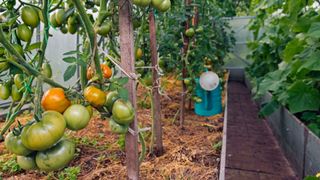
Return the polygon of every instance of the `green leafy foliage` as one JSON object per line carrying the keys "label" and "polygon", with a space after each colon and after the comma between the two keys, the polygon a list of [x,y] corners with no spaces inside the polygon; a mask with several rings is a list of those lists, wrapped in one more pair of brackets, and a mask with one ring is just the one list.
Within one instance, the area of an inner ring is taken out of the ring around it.
{"label": "green leafy foliage", "polygon": [[63,171],[59,172],[58,176],[59,180],[76,180],[78,175],[80,172],[81,171],[80,166],[76,166],[72,167],[69,167],[64,169]]}
{"label": "green leafy foliage", "polygon": [[257,6],[255,10],[257,18],[251,22],[250,27],[254,34],[255,39],[248,44],[252,52],[247,56],[254,62],[247,68],[247,72],[256,84],[254,88],[257,98],[263,95],[267,92],[271,92],[273,96],[273,100],[264,106],[260,115],[270,115],[280,104],[286,106],[292,113],[296,113],[297,116],[301,117],[312,131],[319,136],[319,123],[317,118],[320,113],[320,76],[319,54],[320,42],[319,19],[320,15],[316,7],[317,2],[313,1],[295,0],[276,0],[272,1],[262,0]]}

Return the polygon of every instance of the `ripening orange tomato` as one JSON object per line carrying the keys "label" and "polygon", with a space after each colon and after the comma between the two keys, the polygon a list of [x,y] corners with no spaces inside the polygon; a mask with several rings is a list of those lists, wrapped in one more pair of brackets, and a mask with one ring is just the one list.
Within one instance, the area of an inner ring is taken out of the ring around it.
{"label": "ripening orange tomato", "polygon": [[42,98],[41,103],[41,104],[45,111],[51,110],[56,111],[62,113],[71,105],[71,103],[67,98],[65,95],[64,90],[61,88],[51,88],[45,92]]}

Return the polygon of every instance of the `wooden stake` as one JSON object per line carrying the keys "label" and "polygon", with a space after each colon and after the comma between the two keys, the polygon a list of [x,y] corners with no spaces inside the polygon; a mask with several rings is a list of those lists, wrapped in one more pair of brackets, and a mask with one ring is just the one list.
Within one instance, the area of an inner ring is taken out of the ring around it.
{"label": "wooden stake", "polygon": [[[183,129],[184,129],[183,124],[184,126],[185,112],[185,100],[187,89],[187,88],[183,80],[182,81],[182,91],[180,107],[180,128]],[[189,38],[184,35],[184,40],[183,53],[182,51],[184,57],[187,53],[189,44]],[[187,75],[187,71],[185,61],[183,61],[182,64],[182,79],[185,79]],[[189,29],[190,25],[189,18],[188,18],[185,24],[185,30]],[[191,4],[191,0],[185,0],[185,2],[186,6]]]}
{"label": "wooden stake", "polygon": [[[153,123],[154,121],[153,127],[153,131],[155,136],[153,138],[155,137],[156,147],[155,153],[158,157],[159,156],[163,154],[162,129],[161,118],[161,109],[159,89],[160,87],[159,81],[159,76],[157,71],[154,67],[152,70],[153,83],[152,90],[153,111],[153,119],[154,117]],[[156,27],[154,13],[152,9],[149,14],[149,22],[150,40],[151,56],[152,62],[152,66],[155,67],[158,65],[157,40],[156,42]]]}
{"label": "wooden stake", "polygon": [[[119,0],[119,18],[120,40],[121,64],[122,68],[129,74],[135,72],[134,61],[135,56],[134,55],[134,41],[132,19],[132,11],[130,1],[126,0]],[[134,135],[128,132],[126,135],[126,155],[127,175],[127,179],[131,180],[135,180],[139,179],[139,168],[138,145],[138,134]],[[129,92],[129,98],[133,105],[134,109],[137,109],[136,100],[136,80],[130,79],[127,85],[127,88]],[[137,112],[136,111],[134,122],[129,127],[136,132],[138,132]]]}

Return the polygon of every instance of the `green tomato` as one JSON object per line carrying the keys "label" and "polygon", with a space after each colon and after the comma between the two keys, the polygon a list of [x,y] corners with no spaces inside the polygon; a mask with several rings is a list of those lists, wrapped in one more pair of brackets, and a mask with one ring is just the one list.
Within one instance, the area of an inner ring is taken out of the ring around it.
{"label": "green tomato", "polygon": [[66,127],[66,123],[63,116],[58,112],[54,111],[47,111],[42,114],[42,120],[31,125],[25,127],[22,132],[21,135],[22,143],[28,148],[32,150],[36,150],[39,151],[44,150],[49,148],[53,145],[58,142],[58,141],[64,134],[65,129]]}
{"label": "green tomato", "polygon": [[19,89],[14,83],[11,88],[11,97],[14,102],[16,102],[20,101],[22,97],[22,93],[18,91],[20,90]]}
{"label": "green tomato", "polygon": [[75,24],[68,24],[67,27],[69,33],[71,34],[75,34],[77,31],[77,25]]}
{"label": "green tomato", "polygon": [[21,18],[24,23],[29,26],[33,28],[35,28],[39,25],[40,21],[38,14],[38,13],[33,7],[29,6],[24,6],[21,10]]}
{"label": "green tomato", "polygon": [[109,127],[111,131],[111,132],[119,134],[124,134],[128,132],[128,125],[123,125],[119,124],[114,120],[111,118],[110,117],[109,123]]}
{"label": "green tomato", "polygon": [[196,33],[202,33],[204,30],[205,29],[201,26],[200,26],[196,29]]}
{"label": "green tomato", "polygon": [[11,132],[6,136],[5,141],[5,147],[12,153],[17,154],[15,155],[25,156],[31,153],[32,151],[25,147],[22,143],[21,136],[16,136]]}
{"label": "green tomato", "polygon": [[32,36],[32,32],[26,24],[22,24],[18,26],[17,29],[17,35],[19,39],[23,41],[28,42],[30,41]]}
{"label": "green tomato", "polygon": [[50,78],[52,77],[52,69],[49,63],[43,63],[41,72],[45,77]]}
{"label": "green tomato", "polygon": [[195,30],[192,28],[190,28],[186,30],[185,35],[188,37],[193,37],[195,33]]}
{"label": "green tomato", "polygon": [[19,91],[23,86],[23,80],[24,82],[23,74],[16,74],[14,77],[14,83],[18,89]]}
{"label": "green tomato", "polygon": [[129,101],[125,101],[121,99],[118,99],[118,100],[114,102],[112,109],[112,115],[114,120],[119,124],[123,125],[127,125],[131,123],[134,119],[135,113],[131,103]]}
{"label": "green tomato", "polygon": [[17,162],[20,167],[25,170],[33,170],[37,169],[37,166],[35,160],[35,155],[31,154],[33,155],[25,156],[17,156]]}
{"label": "green tomato", "polygon": [[68,107],[63,114],[68,129],[76,131],[76,130],[80,130],[84,128],[88,125],[90,118],[90,114],[86,107],[83,106],[79,104],[75,104]]}
{"label": "green tomato", "polygon": [[50,22],[52,27],[58,27],[59,25],[56,20],[56,13],[53,13],[50,17]]}
{"label": "green tomato", "polygon": [[63,9],[59,9],[55,14],[55,19],[58,26],[60,26],[64,23],[64,19],[63,19],[65,14],[65,10]]}
{"label": "green tomato", "polygon": [[105,37],[107,37],[109,33],[111,30],[112,26],[112,22],[110,21],[111,22],[106,22],[102,23],[100,27],[97,28],[97,33],[102,36]]}
{"label": "green tomato", "polygon": [[0,59],[0,73],[1,73],[7,70],[8,68],[9,70],[9,64],[5,59],[3,62],[1,57]]}
{"label": "green tomato", "polygon": [[171,1],[169,0],[164,0],[163,2],[157,9],[162,12],[165,12],[170,9],[171,5]]}
{"label": "green tomato", "polygon": [[60,31],[64,34],[68,33],[68,28],[64,25],[63,24],[60,28]]}
{"label": "green tomato", "polygon": [[184,80],[184,84],[188,86],[191,85],[191,79],[189,78],[185,79]]}
{"label": "green tomato", "polygon": [[67,165],[72,160],[73,160],[75,152],[75,144],[71,141],[67,139],[62,139],[62,140],[52,147],[44,151],[39,151],[36,155],[36,163],[40,170],[47,171],[47,172],[61,169]]}
{"label": "green tomato", "polygon": [[10,96],[11,93],[10,88],[8,84],[0,84],[0,99],[5,100],[7,100]]}
{"label": "green tomato", "polygon": [[106,95],[106,100],[105,105],[110,113],[112,110],[113,105],[116,100],[119,99],[119,96],[117,91],[109,91],[111,92],[107,92]]}

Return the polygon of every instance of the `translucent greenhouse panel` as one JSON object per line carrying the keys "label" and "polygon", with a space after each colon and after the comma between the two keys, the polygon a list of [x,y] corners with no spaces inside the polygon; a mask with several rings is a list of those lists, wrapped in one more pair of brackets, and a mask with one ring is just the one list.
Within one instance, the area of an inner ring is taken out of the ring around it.
{"label": "translucent greenhouse panel", "polygon": [[[47,50],[46,55],[46,57],[52,67],[53,73],[52,79],[67,87],[74,85],[76,83],[77,77],[75,76],[66,82],[64,80],[64,73],[70,64],[66,63],[62,60],[64,56],[62,55],[66,52],[76,50],[77,44],[77,36],[75,35],[63,34],[57,29],[50,29],[50,33],[54,36],[49,38]],[[47,85],[46,88],[48,87]]]}
{"label": "translucent greenhouse panel", "polygon": [[248,55],[249,51],[247,47],[247,41],[252,40],[253,38],[253,34],[249,31],[248,27],[249,21],[255,17],[247,16],[243,16],[245,17],[240,17],[226,18],[227,22],[228,20],[232,30],[233,32],[234,30],[234,34],[236,41],[235,45],[233,48],[231,52],[225,60],[225,67],[229,68],[231,67],[235,68],[240,67],[238,68],[246,67],[249,63],[246,57]]}

